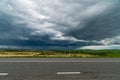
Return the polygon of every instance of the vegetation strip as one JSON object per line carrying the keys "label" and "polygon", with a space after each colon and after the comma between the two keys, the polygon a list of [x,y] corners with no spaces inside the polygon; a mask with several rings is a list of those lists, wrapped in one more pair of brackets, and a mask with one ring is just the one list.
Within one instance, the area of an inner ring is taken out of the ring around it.
{"label": "vegetation strip", "polygon": [[60,50],[62,51],[58,50],[49,51],[37,50],[0,50],[0,57],[3,58],[120,58],[120,50],[69,50],[71,51],[65,50]]}

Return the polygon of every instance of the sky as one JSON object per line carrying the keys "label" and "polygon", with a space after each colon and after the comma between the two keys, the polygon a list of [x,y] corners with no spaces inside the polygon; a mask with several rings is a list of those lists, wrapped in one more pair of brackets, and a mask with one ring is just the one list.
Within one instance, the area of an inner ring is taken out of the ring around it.
{"label": "sky", "polygon": [[49,49],[56,50],[67,50],[74,49],[72,50],[81,49],[120,49],[120,0],[0,0],[0,48],[22,49],[36,49],[51,50]]}

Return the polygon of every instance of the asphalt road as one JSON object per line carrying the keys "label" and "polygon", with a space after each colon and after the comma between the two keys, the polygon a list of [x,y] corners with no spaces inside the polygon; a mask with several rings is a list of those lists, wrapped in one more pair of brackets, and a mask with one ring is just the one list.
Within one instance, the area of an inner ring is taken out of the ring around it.
{"label": "asphalt road", "polygon": [[112,58],[106,59],[103,58],[99,59],[80,59],[56,59],[58,58],[50,59],[39,59],[31,58],[33,59],[21,58],[11,58],[13,59],[7,58],[1,58],[0,61],[0,80],[120,80],[120,59],[110,59]]}

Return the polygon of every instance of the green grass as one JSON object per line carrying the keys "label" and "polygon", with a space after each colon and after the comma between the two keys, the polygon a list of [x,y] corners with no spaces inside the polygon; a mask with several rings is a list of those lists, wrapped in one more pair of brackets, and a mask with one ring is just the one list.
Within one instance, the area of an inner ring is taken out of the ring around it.
{"label": "green grass", "polygon": [[120,50],[73,50],[67,51],[69,50],[57,51],[59,50],[51,51],[36,50],[0,50],[0,58],[120,58]]}

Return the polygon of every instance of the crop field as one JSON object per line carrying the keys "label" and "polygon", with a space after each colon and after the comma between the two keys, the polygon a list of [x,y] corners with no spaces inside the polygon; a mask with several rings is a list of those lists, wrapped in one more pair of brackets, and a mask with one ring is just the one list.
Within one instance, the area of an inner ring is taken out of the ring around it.
{"label": "crop field", "polygon": [[70,50],[65,50],[61,51],[57,50],[46,51],[42,50],[0,50],[0,58],[120,58],[120,50],[71,50],[69,51]]}

